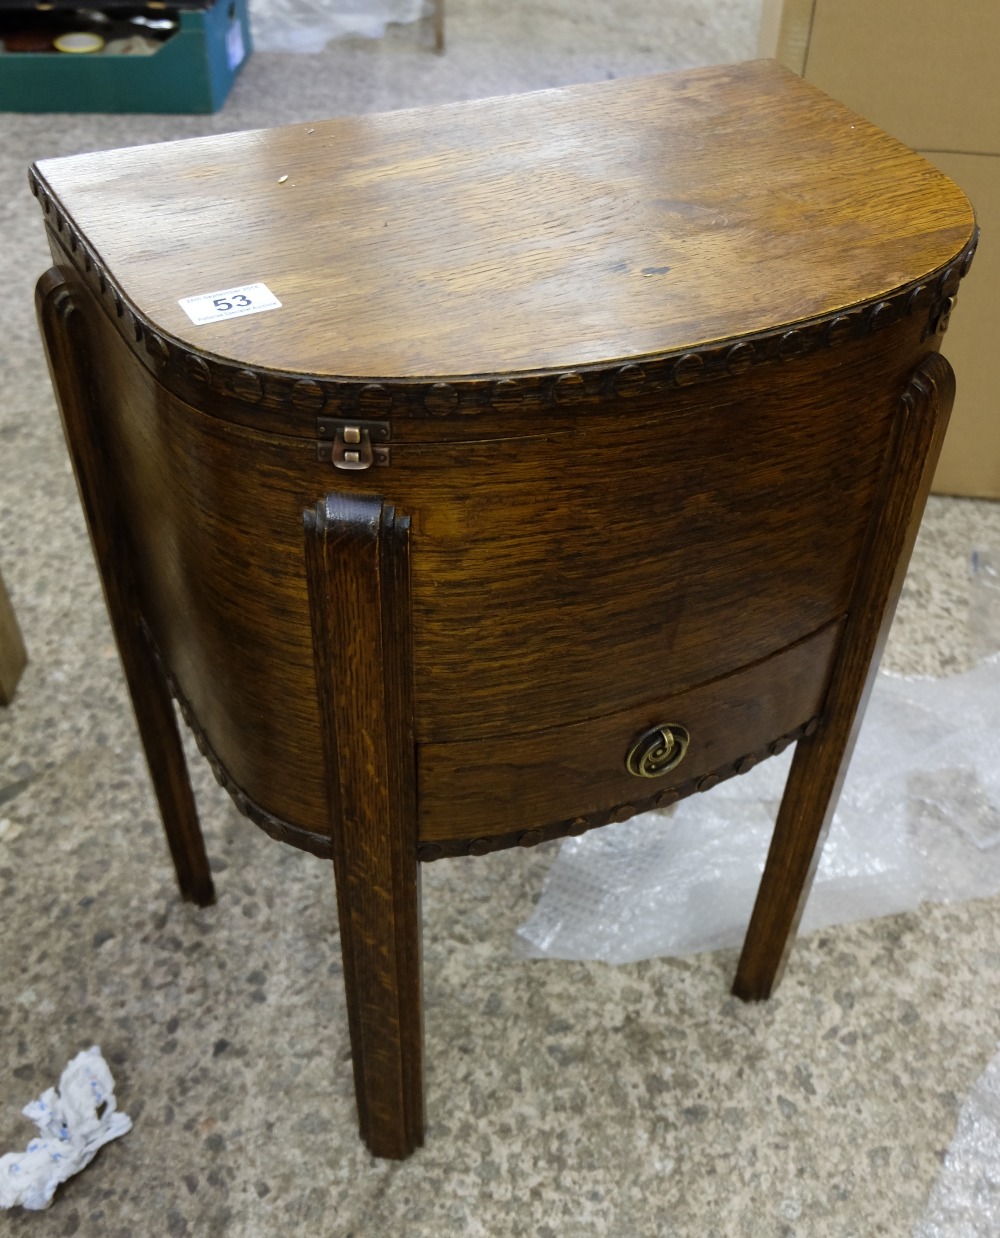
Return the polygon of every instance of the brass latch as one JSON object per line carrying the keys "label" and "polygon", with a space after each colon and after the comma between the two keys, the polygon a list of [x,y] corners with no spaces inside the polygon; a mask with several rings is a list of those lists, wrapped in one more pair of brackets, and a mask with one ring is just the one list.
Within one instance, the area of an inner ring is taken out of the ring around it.
{"label": "brass latch", "polygon": [[381,466],[388,465],[390,461],[390,422],[320,417],[317,421],[317,435],[320,440],[317,444],[318,459],[331,461],[335,467],[344,470],[366,470],[374,465]]}

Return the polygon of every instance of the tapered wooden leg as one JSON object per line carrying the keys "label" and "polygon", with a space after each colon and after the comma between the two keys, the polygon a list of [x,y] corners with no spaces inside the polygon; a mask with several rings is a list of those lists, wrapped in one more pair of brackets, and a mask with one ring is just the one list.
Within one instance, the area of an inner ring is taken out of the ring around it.
{"label": "tapered wooden leg", "polygon": [[420,932],[412,717],[408,545],[409,521],[377,498],[333,493],[306,514],[306,558],[318,693],[322,721],[344,974],[360,1129],[374,1155],[401,1160],[423,1142],[422,1009],[419,945]]}
{"label": "tapered wooden leg", "polygon": [[214,902],[214,889],[173,707],[166,684],[142,630],[125,523],[115,497],[115,476],[103,449],[100,421],[94,414],[97,385],[90,368],[84,325],[69,288],[58,271],[52,269],[38,281],[36,303],[50,370],[113,629],[182,897],[203,906]]}
{"label": "tapered wooden leg", "polygon": [[850,610],[822,716],[815,734],[798,742],[732,992],[748,1001],[767,998],[778,982],[814,876],[886,640],[934,472],[954,396],[954,377],[948,362],[932,353],[916,368],[902,396],[889,443]]}

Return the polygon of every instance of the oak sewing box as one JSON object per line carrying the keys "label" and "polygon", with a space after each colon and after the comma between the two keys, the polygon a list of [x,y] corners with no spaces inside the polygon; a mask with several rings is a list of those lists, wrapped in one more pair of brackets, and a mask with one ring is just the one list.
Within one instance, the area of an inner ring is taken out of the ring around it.
{"label": "oak sewing box", "polygon": [[904,574],[953,396],[952,372],[937,350],[977,236],[965,195],[921,158],[772,62],[756,63],[42,161],[31,172],[56,264],[37,288],[42,329],[103,584],[183,896],[205,904],[214,896],[170,697],[240,810],[273,837],[333,860],[361,1132],[375,1154],[402,1158],[423,1140],[418,864],[576,834],[707,789],[795,742],[796,751],[734,987],[746,999],[769,995],[804,901]]}

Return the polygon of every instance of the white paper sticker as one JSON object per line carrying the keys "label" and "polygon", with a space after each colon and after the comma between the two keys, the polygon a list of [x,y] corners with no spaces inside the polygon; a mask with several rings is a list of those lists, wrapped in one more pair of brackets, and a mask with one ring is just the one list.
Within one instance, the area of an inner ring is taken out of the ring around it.
{"label": "white paper sticker", "polygon": [[180,299],[178,303],[195,325],[202,325],[273,309],[280,308],[281,303],[264,283],[255,283]]}
{"label": "white paper sticker", "polygon": [[228,64],[231,71],[236,69],[245,58],[245,48],[241,23],[239,19],[235,19],[229,25],[226,36],[226,44]]}

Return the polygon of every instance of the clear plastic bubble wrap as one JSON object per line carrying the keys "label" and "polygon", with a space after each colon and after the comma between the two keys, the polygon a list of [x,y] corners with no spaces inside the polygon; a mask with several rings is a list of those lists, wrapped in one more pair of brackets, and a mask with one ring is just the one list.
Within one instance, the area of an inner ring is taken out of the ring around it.
{"label": "clear plastic bubble wrap", "polygon": [[913,1238],[995,1238],[1000,1232],[1000,1079],[1000,1054],[997,1054],[977,1081],[960,1112],[957,1128],[923,1216],[913,1231]]}
{"label": "clear plastic bubble wrap", "polygon": [[[978,552],[974,557],[969,634],[981,655],[987,647],[995,652],[969,671],[942,680],[878,677],[801,927],[802,931],[916,908],[922,901],[955,901],[1000,892],[1000,654],[1000,579],[997,553]],[[533,914],[519,929],[519,952],[527,956],[629,962],[656,956],[679,955],[740,944],[748,922],[790,762],[790,752],[668,810],[652,812],[562,843]]]}
{"label": "clear plastic bubble wrap", "polygon": [[319,53],[331,39],[347,36],[381,38],[389,24],[405,24],[416,20],[425,14],[424,0],[253,0],[251,7],[251,23],[254,46],[257,51]]}

